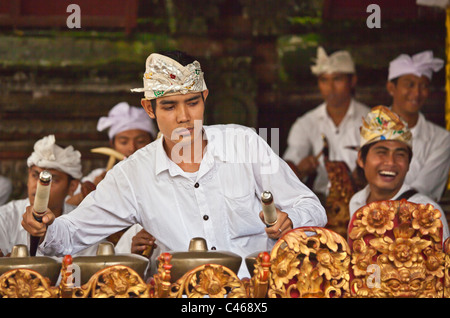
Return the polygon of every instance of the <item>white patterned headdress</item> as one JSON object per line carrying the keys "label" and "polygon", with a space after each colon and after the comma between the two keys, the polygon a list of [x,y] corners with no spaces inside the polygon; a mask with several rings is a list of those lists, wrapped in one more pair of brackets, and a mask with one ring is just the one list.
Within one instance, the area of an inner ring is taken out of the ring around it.
{"label": "white patterned headdress", "polygon": [[411,56],[404,54],[399,55],[397,58],[390,62],[389,68],[388,81],[406,74],[411,74],[415,75],[419,77],[424,76],[431,80],[433,72],[437,72],[442,68],[444,64],[443,60],[438,58],[434,58],[432,51],[428,50]]}
{"label": "white patterned headdress", "polygon": [[349,52],[341,50],[334,53],[328,56],[326,52],[323,47],[318,47],[317,56],[314,60],[316,64],[311,66],[311,70],[314,75],[318,76],[325,73],[346,73],[355,74],[355,66],[352,58]]}
{"label": "white patterned headdress", "polygon": [[196,61],[185,66],[170,58],[161,54],[153,53],[146,59],[146,70],[143,79],[143,88],[135,88],[130,90],[133,92],[144,92],[145,98],[149,100],[165,96],[201,92],[207,89],[204,79],[204,75],[201,69],[200,63]]}
{"label": "white patterned headdress", "polygon": [[71,176],[75,179],[80,179],[82,176],[81,153],[70,146],[63,148],[55,144],[55,135],[49,135],[37,141],[34,146],[34,151],[27,160],[27,166],[30,167],[34,165],[40,167],[40,168],[55,169],[59,170]]}

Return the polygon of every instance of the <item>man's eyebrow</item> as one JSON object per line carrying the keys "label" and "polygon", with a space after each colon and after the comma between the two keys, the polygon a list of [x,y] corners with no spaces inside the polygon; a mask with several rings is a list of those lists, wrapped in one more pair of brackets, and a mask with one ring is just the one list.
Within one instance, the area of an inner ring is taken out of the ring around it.
{"label": "man's eyebrow", "polygon": [[176,102],[177,101],[169,100],[164,100],[160,101],[161,106],[162,105],[175,104]]}
{"label": "man's eyebrow", "polygon": [[[378,146],[374,146],[373,149],[383,150],[387,150],[391,149],[385,146],[379,145]],[[408,152],[407,148],[402,147],[398,147],[392,150],[395,151],[403,151]]]}
{"label": "man's eyebrow", "polygon": [[[167,99],[169,100],[161,100],[160,103],[162,105],[170,105],[178,103],[178,102],[173,100]],[[190,102],[201,98],[201,95],[198,95],[194,96],[183,101],[186,102]]]}
{"label": "man's eyebrow", "polygon": [[379,149],[385,150],[389,149],[385,146],[379,145],[377,145],[372,148],[374,149]]}
{"label": "man's eyebrow", "polygon": [[184,101],[186,102],[190,102],[201,98],[201,95],[197,95],[195,96],[190,98]]}

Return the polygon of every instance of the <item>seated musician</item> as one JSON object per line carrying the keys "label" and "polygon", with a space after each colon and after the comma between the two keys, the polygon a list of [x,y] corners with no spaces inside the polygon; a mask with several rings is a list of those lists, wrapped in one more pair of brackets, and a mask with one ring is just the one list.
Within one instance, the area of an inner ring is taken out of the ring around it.
{"label": "seated musician", "polygon": [[319,90],[324,100],[322,104],[298,118],[291,127],[287,141],[288,145],[283,157],[291,166],[298,176],[304,182],[324,201],[328,193],[329,185],[329,180],[323,157],[321,152],[324,145],[322,136],[326,136],[329,146],[329,160],[336,161],[342,161],[346,163],[350,171],[354,171],[356,164],[356,153],[354,149],[358,144],[360,119],[369,112],[370,108],[354,99],[353,95],[357,81],[355,66],[350,53],[346,51],[338,51],[328,56],[322,47],[318,47],[316,64],[311,67],[313,74],[317,76]]}
{"label": "seated musician", "polygon": [[365,188],[356,193],[351,199],[349,208],[350,212],[350,218],[361,207],[372,202],[384,200],[400,200],[402,198],[414,203],[431,204],[441,212],[441,220],[443,224],[443,235],[444,241],[449,235],[449,230],[445,215],[441,207],[430,198],[405,183],[405,177],[408,171],[413,154],[413,148],[412,135],[406,123],[396,114],[384,106],[378,106],[373,108],[363,121],[361,128],[361,137],[360,148],[357,161],[358,165],[363,171],[368,184]]}
{"label": "seated musician", "polygon": [[[43,237],[39,249],[45,255],[57,255],[72,254],[95,243],[111,234],[138,223],[159,242],[172,251],[187,251],[190,239],[203,236],[209,248],[236,253],[243,258],[257,251],[269,251],[283,234],[295,227],[306,226],[324,226],[327,221],[324,209],[313,192],[303,185],[289,167],[253,129],[237,125],[203,125],[205,102],[209,94],[199,62],[183,53],[176,51],[162,54],[151,54],[146,61],[146,71],[144,75],[144,87],[132,91],[144,92],[143,107],[151,118],[155,119],[162,136],[114,166],[97,186],[72,213],[56,218],[51,210],[47,210],[42,223],[36,222],[32,214],[32,207],[28,207],[23,219],[23,225],[32,235]],[[267,228],[262,221],[261,194],[264,190],[272,191],[277,209],[277,223]],[[243,263],[239,275],[243,277],[251,277]]]}
{"label": "seated musician", "polygon": [[[111,148],[128,157],[137,150],[145,146],[156,138],[156,130],[152,119],[145,113],[144,109],[132,106],[125,102],[121,102],[113,107],[109,112],[107,116],[102,116],[99,120],[97,126],[97,131],[102,131],[107,130]],[[93,183],[96,186],[104,177],[106,173],[105,167],[92,170],[88,175],[81,179],[82,184],[88,181]],[[84,198],[83,192],[80,186],[72,197],[68,198],[67,203],[74,205],[78,205]],[[87,193],[90,191],[83,191]]]}
{"label": "seated musician", "polygon": [[443,66],[443,60],[433,57],[432,51],[426,51],[410,56],[402,54],[390,62],[387,86],[387,90],[393,99],[391,109],[407,122],[413,136],[413,148],[415,152],[405,179],[406,182],[420,192],[439,202],[446,188],[450,166],[450,132],[426,119],[421,110],[426,102],[430,93],[430,86],[433,72],[439,71]]}
{"label": "seated musician", "polygon": [[[5,255],[9,254],[15,245],[22,244],[29,246],[29,236],[26,230],[21,226],[22,216],[26,212],[26,207],[34,204],[36,190],[40,172],[47,169],[52,175],[52,180],[48,205],[55,217],[67,214],[72,211],[75,207],[64,202],[67,195],[73,193],[77,187],[82,174],[81,167],[81,154],[71,146],[63,148],[55,144],[55,138],[52,134],[37,141],[34,146],[34,151],[27,160],[28,172],[27,186],[28,196],[26,199],[14,200],[0,207],[0,254]],[[95,249],[84,250],[82,255],[95,254]]]}

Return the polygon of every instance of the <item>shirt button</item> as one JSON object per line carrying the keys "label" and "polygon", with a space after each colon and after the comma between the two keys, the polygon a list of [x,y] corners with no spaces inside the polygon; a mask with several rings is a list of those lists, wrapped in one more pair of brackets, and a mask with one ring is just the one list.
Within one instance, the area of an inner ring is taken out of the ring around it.
{"label": "shirt button", "polygon": [[199,183],[195,183],[194,187],[197,188],[199,187]]}
{"label": "shirt button", "polygon": [[209,218],[209,216],[208,215],[204,215],[203,218],[206,222]]}

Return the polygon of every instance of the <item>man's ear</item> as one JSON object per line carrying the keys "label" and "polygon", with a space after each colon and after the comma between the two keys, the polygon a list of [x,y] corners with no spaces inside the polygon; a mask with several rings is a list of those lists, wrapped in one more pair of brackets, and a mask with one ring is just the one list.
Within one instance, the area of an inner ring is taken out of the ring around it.
{"label": "man's ear", "polygon": [[386,86],[386,88],[389,94],[392,96],[394,95],[395,85],[392,81],[387,81]]}
{"label": "man's ear", "polygon": [[150,118],[155,119],[156,117],[153,110],[151,103],[151,101],[143,98],[141,100],[141,104],[145,111],[146,111]]}
{"label": "man's ear", "polygon": [[204,90],[202,93],[204,101],[205,100],[206,100],[207,97],[209,93],[209,90]]}
{"label": "man's ear", "polygon": [[364,163],[361,156],[361,151],[358,151],[357,161],[357,165],[361,168],[364,169]]}

